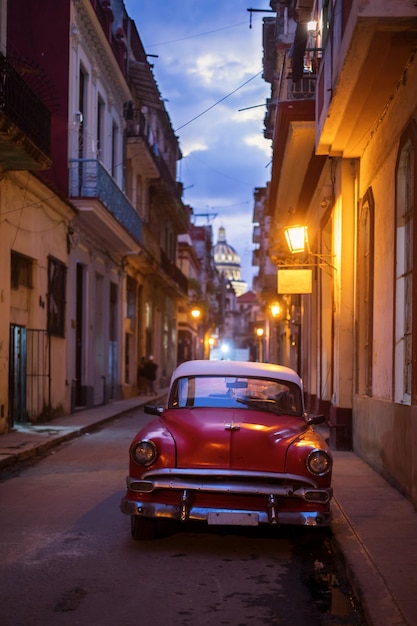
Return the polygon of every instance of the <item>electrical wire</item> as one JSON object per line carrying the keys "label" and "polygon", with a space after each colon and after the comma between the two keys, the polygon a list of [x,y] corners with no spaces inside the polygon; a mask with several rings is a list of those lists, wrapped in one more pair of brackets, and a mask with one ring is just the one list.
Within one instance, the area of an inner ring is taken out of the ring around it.
{"label": "electrical wire", "polygon": [[247,21],[235,24],[216,29],[209,31],[204,32],[193,35],[186,36],[178,39],[147,45],[144,47],[147,49],[175,43],[179,43],[186,40],[197,38],[208,35],[238,27],[243,25],[247,25]]}
{"label": "electrical wire", "polygon": [[187,122],[177,128],[172,132],[176,133],[177,132],[197,119],[201,117],[206,113],[225,100],[245,86],[250,82],[262,74],[262,70],[250,78],[241,85],[232,91],[203,111],[191,119]]}

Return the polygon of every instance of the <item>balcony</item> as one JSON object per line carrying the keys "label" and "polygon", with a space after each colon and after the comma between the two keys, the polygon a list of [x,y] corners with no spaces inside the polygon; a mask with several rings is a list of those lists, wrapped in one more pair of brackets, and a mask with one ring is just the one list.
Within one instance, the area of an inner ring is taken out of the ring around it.
{"label": "balcony", "polygon": [[315,99],[305,99],[284,101],[278,103],[275,124],[275,134],[273,146],[273,160],[270,190],[270,202],[269,211],[270,215],[277,218],[278,207],[284,216],[290,211],[302,215],[307,208],[327,157],[315,155]]}
{"label": "balcony", "polygon": [[73,202],[80,212],[80,219],[95,236],[100,236],[108,247],[109,251],[126,254],[130,251],[138,251],[138,246],[142,244],[142,222],[136,211],[114,180],[99,161],[95,159],[70,159],[70,196]]}
{"label": "balcony", "polygon": [[178,289],[185,295],[188,291],[188,281],[186,277],[177,266],[176,264],[172,263],[161,248],[161,268],[166,275],[173,281]]}
{"label": "balcony", "polygon": [[360,157],[372,134],[375,122],[382,115],[384,107],[389,101],[403,77],[406,66],[417,44],[417,8],[413,2],[370,0],[366,2],[353,0],[341,11],[335,13],[333,27],[334,37],[328,40],[321,65],[317,87],[316,115],[317,121],[317,153],[348,158]]}
{"label": "balcony", "polygon": [[135,160],[135,165],[144,177],[151,181],[152,193],[158,197],[158,204],[164,206],[165,212],[170,215],[178,224],[179,229],[184,233],[188,223],[188,219],[181,200],[182,196],[182,184],[176,181],[163,157],[160,153],[158,143],[154,140],[153,132],[142,112],[128,106],[125,113],[128,157]]}
{"label": "balcony", "polygon": [[252,238],[252,242],[255,244],[259,244],[261,243],[262,235],[261,227],[258,225],[256,226],[254,226],[253,231]]}
{"label": "balcony", "polygon": [[157,145],[153,139],[152,131],[147,124],[145,116],[138,109],[128,108],[126,114],[127,149],[129,158],[135,159],[135,163],[142,175],[149,179],[154,179],[159,178],[160,174],[157,161]]}
{"label": "balcony", "polygon": [[315,99],[317,74],[311,73],[305,73],[299,80],[295,81],[290,77],[287,78],[287,100],[306,100]]}
{"label": "balcony", "polygon": [[172,263],[161,247],[157,239],[145,222],[142,227],[143,229],[143,243],[139,252],[129,254],[129,262],[143,275],[147,276],[152,275],[154,281],[166,288],[179,292],[183,295],[187,294],[188,290],[188,281],[185,275],[181,271],[176,264]]}
{"label": "balcony", "polygon": [[27,170],[38,171],[47,169],[51,166],[50,151],[51,127],[49,111],[3,55],[0,55],[0,161],[5,170]]}

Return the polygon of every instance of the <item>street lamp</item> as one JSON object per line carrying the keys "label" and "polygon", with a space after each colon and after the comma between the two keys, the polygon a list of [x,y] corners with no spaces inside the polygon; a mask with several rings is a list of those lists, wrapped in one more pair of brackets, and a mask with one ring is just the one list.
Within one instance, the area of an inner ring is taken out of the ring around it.
{"label": "street lamp", "polygon": [[201,309],[197,308],[199,307],[195,307],[191,309],[191,316],[194,318],[192,319],[198,320],[201,316]]}
{"label": "street lamp", "polygon": [[273,318],[276,318],[280,316],[282,312],[282,308],[280,304],[278,302],[270,305],[271,314]]}
{"label": "street lamp", "polygon": [[317,21],[318,20],[310,20],[307,24],[307,30],[308,32],[311,36],[316,35],[318,26]]}
{"label": "street lamp", "polygon": [[255,330],[256,335],[258,339],[258,353],[259,359],[258,357],[259,362],[263,362],[263,345],[264,327],[262,326],[257,326]]}
{"label": "street lamp", "polygon": [[194,340],[193,345],[193,354],[196,356],[193,358],[204,358],[205,347],[204,342],[203,314],[202,307],[197,304],[192,304],[190,309],[189,314],[192,320],[191,325],[193,329]]}
{"label": "street lamp", "polygon": [[291,254],[299,253],[309,251],[308,235],[307,226],[302,226],[295,225],[284,228],[284,232],[289,250],[290,250]]}
{"label": "street lamp", "polygon": [[301,262],[297,262],[292,265],[287,265],[287,267],[294,267],[295,264],[298,267],[318,267],[327,271],[330,275],[337,269],[324,257],[333,258],[335,255],[321,255],[311,252],[308,236],[308,226],[292,225],[284,228],[284,232],[290,253],[295,254],[305,252],[307,253],[307,259]]}

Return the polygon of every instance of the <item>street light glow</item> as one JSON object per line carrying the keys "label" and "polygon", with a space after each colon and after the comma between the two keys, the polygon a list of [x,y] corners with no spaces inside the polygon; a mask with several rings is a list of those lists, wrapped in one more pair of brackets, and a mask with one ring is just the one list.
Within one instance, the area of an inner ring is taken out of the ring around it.
{"label": "street light glow", "polygon": [[281,306],[279,303],[275,303],[270,306],[271,312],[271,313],[274,318],[279,316],[281,313]]}
{"label": "street light glow", "polygon": [[284,229],[284,231],[288,246],[289,249],[292,254],[306,251],[306,246],[308,246],[308,241],[307,226],[291,226]]}

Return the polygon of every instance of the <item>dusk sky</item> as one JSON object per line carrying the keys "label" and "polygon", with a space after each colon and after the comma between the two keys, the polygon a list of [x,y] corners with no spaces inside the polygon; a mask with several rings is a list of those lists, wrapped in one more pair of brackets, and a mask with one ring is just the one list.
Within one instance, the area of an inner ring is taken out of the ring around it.
{"label": "dusk sky", "polygon": [[266,99],[270,97],[270,86],[262,79],[262,19],[272,14],[253,12],[251,29],[249,8],[270,9],[268,0],[254,4],[246,0],[217,0],[211,3],[200,0],[124,0],[127,12],[135,22],[147,55],[157,55],[148,58],[175,132],[178,137],[183,157],[179,164],[178,178],[184,185],[183,201],[194,209],[196,225],[211,223],[216,244],[220,225],[225,228],[227,241],[240,254],[242,265],[242,279],[247,281],[251,289],[251,278],[258,269],[252,268],[253,192],[256,187],[264,187],[270,178],[271,158],[271,142],[263,138]]}

